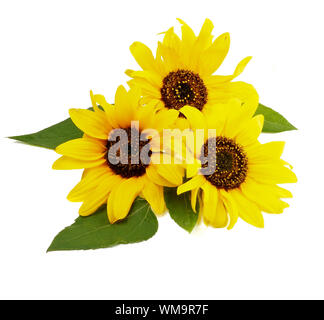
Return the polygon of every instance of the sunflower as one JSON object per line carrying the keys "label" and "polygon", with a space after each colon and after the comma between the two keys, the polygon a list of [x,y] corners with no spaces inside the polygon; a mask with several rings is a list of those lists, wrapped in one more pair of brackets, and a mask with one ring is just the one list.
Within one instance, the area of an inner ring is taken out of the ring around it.
{"label": "sunflower", "polygon": [[[93,213],[101,206],[107,203],[107,210],[109,221],[113,223],[126,217],[136,196],[141,196],[147,200],[156,214],[161,214],[166,210],[163,195],[163,186],[173,187],[182,183],[183,169],[176,166],[158,164],[160,156],[160,141],[154,139],[154,134],[158,135],[163,129],[169,127],[178,118],[178,111],[172,110],[157,114],[154,104],[149,104],[144,107],[139,105],[140,94],[138,90],[132,89],[127,92],[121,85],[116,91],[115,100],[115,105],[108,104],[102,95],[91,95],[93,110],[77,109],[70,109],[69,113],[73,122],[84,134],[82,138],[71,140],[60,145],[56,148],[56,152],[62,156],[53,165],[53,169],[67,170],[72,169],[84,169],[82,180],[72,189],[67,198],[73,202],[83,202],[78,213],[82,216],[87,216]],[[109,152],[117,147],[116,143],[120,143],[119,148],[126,147],[127,157],[126,162],[114,161],[110,156],[115,154],[115,161],[121,153],[119,149],[117,153]],[[149,148],[147,154],[150,161],[144,161],[139,155],[148,144]],[[134,134],[142,139],[133,150],[131,140]],[[125,134],[125,139],[110,139],[114,134],[120,132],[120,128]],[[138,126],[132,127],[132,121],[138,121]],[[149,144],[142,141],[143,136],[148,140]],[[139,161],[131,161],[135,155]]]}
{"label": "sunflower", "polygon": [[[232,98],[238,98],[245,104],[254,106],[259,97],[253,86],[244,82],[232,82],[232,80],[241,74],[252,57],[247,57],[240,62],[232,75],[213,75],[220,66],[228,53],[230,42],[229,33],[224,33],[214,40],[212,35],[213,25],[211,21],[206,19],[198,36],[196,36],[190,27],[183,20],[178,19],[182,26],[182,36],[180,40],[173,27],[164,33],[163,43],[159,42],[155,58],[149,48],[142,43],[136,42],[131,45],[130,51],[143,71],[126,70],[126,74],[132,78],[128,83],[132,87],[136,86],[142,89],[144,102],[155,100],[158,109],[162,108],[180,110],[183,106],[188,105],[196,108],[204,113],[210,111],[210,107],[214,108],[217,103],[225,103]],[[177,126],[182,126],[180,121]]]}
{"label": "sunflower", "polygon": [[[235,99],[217,107],[218,112],[211,116],[207,117],[198,110],[192,107],[186,106],[180,110],[187,118],[193,130],[198,129],[216,129],[216,135],[205,136],[200,143],[196,140],[195,164],[188,164],[187,171],[187,177],[192,178],[177,188],[178,195],[191,190],[191,205],[195,211],[197,196],[200,204],[200,213],[206,225],[210,225],[214,227],[224,227],[228,225],[228,230],[234,226],[239,217],[248,223],[257,227],[264,227],[262,211],[269,213],[281,213],[289,205],[280,199],[292,197],[291,193],[277,184],[298,182],[295,174],[288,168],[288,164],[280,158],[284,147],[284,142],[271,142],[262,144],[258,141],[258,137],[262,130],[264,120],[262,115],[253,116],[255,110],[242,106],[240,101]],[[201,174],[203,168],[207,169],[209,160],[211,167],[214,162],[214,170]]]}

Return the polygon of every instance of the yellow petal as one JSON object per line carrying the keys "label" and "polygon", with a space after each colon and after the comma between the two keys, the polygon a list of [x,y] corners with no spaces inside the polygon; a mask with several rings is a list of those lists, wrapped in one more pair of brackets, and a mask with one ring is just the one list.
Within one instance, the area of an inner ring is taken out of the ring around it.
{"label": "yellow petal", "polygon": [[203,187],[202,199],[203,199],[202,213],[204,222],[206,225],[210,225],[213,220],[215,219],[216,215],[217,206],[218,198],[218,192],[216,188],[208,183],[206,183]]}
{"label": "yellow petal", "polygon": [[191,206],[194,212],[196,212],[196,207],[197,207],[196,205],[198,193],[200,188],[196,188],[196,189],[191,190]]}
{"label": "yellow petal", "polygon": [[258,205],[261,210],[270,213],[282,213],[284,208],[288,206],[286,203],[280,200],[277,194],[278,190],[274,186],[262,184],[257,182],[252,179],[247,178],[243,184],[241,184],[240,188],[245,196]]}
{"label": "yellow petal", "polygon": [[273,141],[268,143],[262,144],[256,144],[251,147],[246,149],[248,154],[250,164],[266,164],[266,163],[270,164],[278,160],[281,156],[283,152],[285,144],[285,142],[281,141]]}
{"label": "yellow petal", "polygon": [[139,103],[142,93],[140,89],[141,88],[131,88],[127,93],[127,97],[128,103],[131,108],[132,109],[128,111],[131,112],[134,114],[135,114],[135,110],[136,112],[139,106]]}
{"label": "yellow petal", "polygon": [[[105,106],[109,105],[106,100],[104,96],[99,94],[94,94],[92,98],[93,104],[97,105],[97,104],[101,106],[101,107],[105,107]],[[100,110],[99,107],[98,109]]]}
{"label": "yellow petal", "polygon": [[233,76],[234,78],[240,75],[244,70],[246,66],[252,58],[251,56],[244,58],[237,66],[234,72]]}
{"label": "yellow petal", "polygon": [[194,189],[199,188],[205,183],[205,180],[203,176],[202,175],[198,175],[196,176],[190,180],[181,185],[177,188],[177,193],[178,195]]}
{"label": "yellow petal", "polygon": [[217,203],[216,214],[214,218],[214,219],[209,221],[210,225],[216,228],[223,228],[227,226],[228,222],[228,216],[226,208],[225,208],[223,200],[219,193],[219,199]]}
{"label": "yellow petal", "polygon": [[135,199],[140,193],[143,189],[143,178],[136,178],[134,177],[129,179],[125,179],[113,189],[109,196],[107,210],[108,216],[110,223],[115,223],[116,221],[124,219],[128,214],[133,203]]}
{"label": "yellow petal", "polygon": [[201,54],[199,65],[199,72],[202,76],[206,75],[210,75],[214,73],[220,66],[224,60],[229,50],[230,42],[230,37],[229,33],[225,33],[220,35],[208,49]]}
{"label": "yellow petal", "polygon": [[222,83],[228,82],[232,80],[241,74],[244,70],[246,66],[251,59],[253,57],[246,57],[238,64],[233,74],[234,75],[224,76],[219,76],[221,75],[213,76],[211,81],[210,79],[209,82],[209,83],[216,86]]}
{"label": "yellow petal", "polygon": [[283,198],[292,198],[293,196],[291,192],[290,191],[276,185],[274,187],[275,191],[274,191],[278,197]]}
{"label": "yellow petal", "polygon": [[257,139],[259,135],[262,130],[264,120],[263,115],[259,115],[252,118],[251,114],[244,104],[238,99],[232,98],[225,104],[216,105],[216,106],[213,114],[211,106],[204,112],[205,116],[208,120],[209,127],[212,125],[216,126],[218,135],[223,135],[229,138],[236,139],[238,143],[240,143],[245,146],[250,146],[250,144],[257,143]]}
{"label": "yellow petal", "polygon": [[179,185],[182,184],[183,176],[182,172],[181,171],[177,166],[169,164],[161,164],[156,166],[157,170],[157,173],[163,177],[165,179],[171,183],[175,185]]}
{"label": "yellow petal", "polygon": [[[120,128],[120,126],[117,120],[116,115],[116,110],[115,106],[111,105],[108,104],[108,105],[103,106],[107,121],[111,126],[113,128]],[[109,136],[109,133],[108,134]]]}
{"label": "yellow petal", "polygon": [[196,108],[189,106],[185,106],[181,108],[180,111],[186,117],[190,124],[192,129],[194,130],[197,129],[206,129],[206,122],[203,113]]}
{"label": "yellow petal", "polygon": [[234,199],[231,197],[231,193],[221,189],[220,191],[221,197],[222,195],[224,205],[230,217],[230,222],[227,228],[229,230],[233,228],[237,221],[239,216],[238,209]]}
{"label": "yellow petal", "polygon": [[155,69],[154,62],[154,58],[152,52],[147,46],[142,43],[138,42],[134,42],[130,47],[130,50],[133,56],[137,62],[143,70],[153,70]]}
{"label": "yellow petal", "polygon": [[84,160],[97,160],[101,158],[105,155],[106,151],[106,147],[101,143],[93,139],[88,139],[80,138],[78,139],[70,140],[58,146],[55,150],[57,153],[66,156],[77,159]]}
{"label": "yellow petal", "polygon": [[187,164],[186,170],[187,169],[186,177],[188,178],[192,178],[193,176],[197,175],[199,170],[201,167],[201,162],[199,160],[195,159],[194,158],[194,163],[192,164]]}
{"label": "yellow petal", "polygon": [[181,29],[182,31],[182,40],[186,46],[187,47],[191,47],[196,39],[196,37],[192,29],[182,20],[178,18],[177,19],[182,25]]}
{"label": "yellow petal", "polygon": [[90,95],[92,106],[95,112],[100,112],[100,111],[99,107],[98,107],[92,91],[91,89],[90,91]]}
{"label": "yellow petal", "polygon": [[[161,88],[162,86],[162,82],[163,78],[158,74],[152,71],[147,70],[145,71],[138,71],[126,70],[127,71],[125,73],[129,76],[136,79],[145,81],[155,88]],[[134,86],[132,89],[137,87]]]}
{"label": "yellow petal", "polygon": [[128,104],[127,92],[123,85],[119,85],[117,89],[115,95],[115,107],[116,105],[118,109],[120,106],[124,106]]}
{"label": "yellow petal", "polygon": [[109,192],[115,187],[120,183],[122,179],[118,176],[116,175],[112,175],[110,176],[106,176],[99,182],[98,180],[98,185],[93,189],[91,191],[86,198],[85,198],[83,203],[79,210],[79,214],[82,216],[87,216],[95,212],[102,204],[106,203],[108,196]]}
{"label": "yellow petal", "polygon": [[212,37],[211,33],[214,27],[212,22],[208,19],[205,19],[205,21],[197,38],[197,40],[196,45],[203,50],[207,48],[207,47],[211,45]]}
{"label": "yellow petal", "polygon": [[172,26],[166,33],[165,31],[165,35],[163,39],[163,45],[170,47],[179,52],[180,48],[181,42],[180,38],[175,34],[174,29]]}
{"label": "yellow petal", "polygon": [[128,93],[126,90],[123,86],[119,86],[117,89],[115,97],[115,111],[114,115],[119,127],[124,128],[128,127],[131,125],[131,121],[134,120],[134,116],[136,109],[137,106],[134,105],[132,100],[131,99],[131,91],[136,90],[134,91],[138,91],[135,89],[131,89]]}
{"label": "yellow petal", "polygon": [[165,211],[165,205],[163,191],[163,187],[157,185],[153,183],[148,179],[146,179],[144,187],[142,193],[144,198],[147,200],[155,214],[163,214]]}
{"label": "yellow petal", "polygon": [[180,55],[175,49],[165,46],[161,43],[159,41],[158,45],[158,49],[159,53],[162,56],[166,72],[171,72],[169,71],[175,70],[179,68],[185,68],[184,65],[183,60],[183,56],[180,56]]}
{"label": "yellow petal", "polygon": [[193,47],[197,39],[193,31],[183,20],[179,19],[176,19],[182,24],[181,28],[182,34],[182,39],[180,48],[179,53],[180,51],[179,55],[181,58],[181,66],[190,70],[192,70],[192,57]]}
{"label": "yellow petal", "polygon": [[108,195],[106,194],[102,194],[96,193],[98,194],[94,194],[92,198],[88,200],[85,200],[79,209],[79,215],[82,216],[88,216],[96,212],[101,206],[107,202],[107,199]]}
{"label": "yellow petal", "polygon": [[235,201],[236,206],[238,207],[239,217],[241,218],[248,223],[254,226],[259,228],[263,228],[264,226],[264,222],[263,217],[261,213],[261,211],[257,206],[257,205],[252,202],[245,197],[244,196],[241,192],[241,191],[237,189],[233,189],[230,193],[232,197]]}
{"label": "yellow petal", "polygon": [[252,144],[255,143],[262,131],[264,120],[264,116],[260,114],[254,117],[249,121],[247,122],[245,126],[241,128],[240,132],[235,136],[236,140],[240,145],[247,146]]}
{"label": "yellow petal", "polygon": [[97,185],[101,183],[102,179],[106,179],[106,176],[111,176],[112,174],[111,169],[110,171],[109,167],[105,164],[98,167],[86,169],[81,180],[70,192],[67,197],[68,200],[72,202],[81,202],[87,197],[90,190],[94,189]]}
{"label": "yellow petal", "polygon": [[[205,117],[211,117],[210,121],[214,120],[215,124],[220,128],[217,132],[218,135],[223,135],[227,137],[232,139],[236,137],[240,131],[245,130],[247,125],[251,121],[251,117],[245,110],[242,106],[242,102],[236,98],[232,98],[225,104],[219,104],[214,112],[215,113],[214,118],[209,110]],[[219,118],[219,120],[216,119]],[[223,124],[220,123],[223,122]]]}
{"label": "yellow petal", "polygon": [[89,168],[99,166],[104,163],[106,163],[106,159],[102,158],[98,160],[89,161],[71,158],[72,157],[63,156],[62,157],[55,161],[52,167],[53,169],[58,170],[63,170],[80,169]]}
{"label": "yellow petal", "polygon": [[211,34],[213,27],[213,26],[212,22],[208,19],[206,19],[196,40],[192,48],[188,48],[185,52],[187,53],[185,54],[190,56],[189,63],[187,66],[188,69],[193,71],[199,73],[201,56],[204,50],[205,50],[212,45],[212,40],[213,36]]}
{"label": "yellow petal", "polygon": [[296,175],[288,168],[279,163],[272,164],[249,164],[248,171],[248,175],[253,178],[253,179],[262,183],[278,184],[287,183],[296,183],[297,179]]}
{"label": "yellow petal", "polygon": [[223,133],[224,127],[228,121],[228,111],[229,105],[227,104],[217,104],[213,105],[208,103],[204,106],[203,113],[205,116],[206,121],[207,125],[207,128],[211,128],[216,129],[217,136],[222,134],[225,135],[224,131]]}
{"label": "yellow petal", "polygon": [[145,129],[146,128],[154,128],[152,127],[156,124],[152,121],[154,121],[156,109],[156,101],[151,101],[148,104],[138,109],[137,115],[137,119],[139,122],[139,126],[141,130]]}
{"label": "yellow petal", "polygon": [[171,187],[175,187],[177,185],[170,182],[164,178],[159,174],[158,173],[155,165],[151,165],[146,169],[146,173],[148,177],[152,182],[161,186]]}
{"label": "yellow petal", "polygon": [[[158,101],[160,101],[161,95],[159,88],[158,88],[147,79],[145,77],[145,79],[137,77],[135,77],[135,78],[128,81],[127,84],[128,84],[130,88],[134,88],[139,87],[144,95],[151,97],[151,99],[158,99]],[[132,75],[134,74],[133,72]]]}
{"label": "yellow petal", "polygon": [[78,109],[70,109],[69,112],[71,118],[75,125],[82,131],[90,136],[100,139],[107,139],[109,131],[111,130],[111,126],[108,123],[105,117],[103,112],[94,112],[90,110]]}
{"label": "yellow petal", "polygon": [[179,111],[178,111],[174,109],[166,110],[167,109],[163,109],[157,113],[155,119],[155,127],[157,130],[168,129],[166,128],[171,128],[172,126],[175,122],[179,115]]}
{"label": "yellow petal", "polygon": [[212,107],[213,106],[218,103],[227,103],[231,99],[236,98],[241,102],[241,106],[248,117],[250,118],[254,115],[259,103],[259,97],[257,92],[253,86],[247,83],[238,81],[236,82],[228,82],[220,85],[214,86],[209,84],[207,79],[206,81],[207,86],[211,86],[208,92],[208,100]]}
{"label": "yellow petal", "polygon": [[175,127],[180,129],[181,130],[189,129],[190,128],[190,124],[188,120],[187,119],[183,117],[179,117],[176,121],[175,123]]}
{"label": "yellow petal", "polygon": [[213,186],[210,183],[206,183],[203,187],[203,218],[206,225],[212,226],[216,228],[222,228],[226,226],[228,222],[227,212],[226,211],[221,197],[218,189]]}

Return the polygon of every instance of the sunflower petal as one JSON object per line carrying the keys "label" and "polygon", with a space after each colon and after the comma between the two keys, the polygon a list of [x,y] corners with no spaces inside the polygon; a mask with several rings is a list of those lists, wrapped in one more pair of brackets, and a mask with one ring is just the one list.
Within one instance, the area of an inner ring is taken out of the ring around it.
{"label": "sunflower petal", "polygon": [[[234,82],[230,82],[226,83],[216,86],[209,86],[213,89],[208,91],[208,99],[211,105],[213,106],[218,103],[227,103],[229,100],[234,98],[239,100],[241,103],[241,107],[244,111],[246,115],[250,118],[254,115],[259,103],[259,97],[257,92],[253,86],[247,83],[239,81]],[[208,80],[207,80],[206,84],[209,85]]]}
{"label": "sunflower petal", "polygon": [[90,90],[90,95],[92,106],[95,112],[100,112],[100,110],[96,102],[94,97],[93,92],[94,91]]}
{"label": "sunflower petal", "polygon": [[194,130],[197,129],[206,129],[206,122],[203,114],[197,109],[193,107],[189,106],[185,106],[180,109],[180,112],[186,117],[190,124],[192,129]]}
{"label": "sunflower petal", "polygon": [[85,168],[83,176],[81,180],[70,192],[67,197],[68,200],[72,202],[82,202],[87,196],[89,191],[95,188],[102,180],[108,176],[112,175],[112,173],[108,166],[104,164],[104,165],[98,167],[86,169]]}
{"label": "sunflower petal", "polygon": [[164,213],[166,208],[165,205],[163,191],[163,187],[155,184],[153,183],[148,179],[147,179],[144,186],[142,193],[144,198],[147,200],[155,214],[162,214]]}
{"label": "sunflower petal", "polygon": [[171,127],[175,122],[177,119],[179,115],[179,111],[178,111],[174,109],[166,110],[167,109],[163,109],[157,113],[155,119],[156,123],[155,124],[156,129],[160,130],[165,129],[171,128]]}
{"label": "sunflower petal", "polygon": [[227,214],[218,190],[213,186],[207,183],[203,188],[203,217],[205,225],[210,225],[216,228],[221,228],[226,226],[228,221]]}
{"label": "sunflower petal", "polygon": [[79,215],[82,216],[88,216],[94,213],[100,207],[105,203],[107,202],[107,200],[108,194],[96,193],[94,193],[92,198],[84,201],[79,209]]}
{"label": "sunflower petal", "polygon": [[152,165],[151,165],[146,169],[146,173],[149,179],[154,183],[161,186],[171,187],[175,187],[177,185],[170,182],[161,176],[157,171],[156,166]]}
{"label": "sunflower petal", "polygon": [[188,47],[192,46],[194,42],[196,39],[196,37],[193,31],[184,21],[179,18],[176,19],[182,24],[181,30],[182,32],[182,40],[185,46]]}
{"label": "sunflower petal", "polygon": [[167,32],[166,30],[163,40],[163,45],[169,47],[173,48],[174,50],[179,52],[180,48],[181,42],[180,38],[175,34],[174,29],[172,26]]}
{"label": "sunflower petal", "polygon": [[287,207],[286,203],[280,200],[277,193],[278,191],[274,186],[262,184],[255,181],[247,178],[246,180],[240,187],[244,195],[259,206],[261,210],[270,213],[282,213],[283,209]]}
{"label": "sunflower petal", "polygon": [[256,144],[251,147],[252,148],[247,148],[247,152],[249,155],[249,163],[252,164],[270,164],[278,160],[281,156],[283,152],[285,144],[285,142],[281,141],[273,141],[268,143],[262,144]]}
{"label": "sunflower petal", "polygon": [[187,164],[186,169],[187,170],[186,175],[187,178],[192,178],[192,177],[197,175],[199,170],[201,167],[201,162],[199,160],[195,159],[193,164]]}
{"label": "sunflower petal", "polygon": [[252,202],[245,197],[240,190],[236,189],[235,189],[230,192],[230,193],[232,197],[235,201],[236,205],[238,208],[239,217],[241,218],[248,223],[254,226],[259,228],[263,228],[264,227],[264,223],[263,216],[262,217],[261,211],[257,206],[257,205]]}
{"label": "sunflower petal", "polygon": [[238,213],[238,209],[234,199],[231,196],[230,192],[228,192],[224,190],[220,190],[220,193],[223,199],[224,205],[230,217],[230,221],[227,227],[228,230],[232,229],[236,223],[238,219],[239,215]]}
{"label": "sunflower petal", "polygon": [[160,101],[161,95],[159,88],[158,88],[147,79],[141,78],[136,76],[135,78],[128,81],[127,84],[128,84],[130,88],[134,88],[139,87],[144,95],[145,95],[145,98],[150,97],[149,100],[150,101],[152,100],[150,99],[155,99],[159,101]]}
{"label": "sunflower petal", "polygon": [[156,106],[156,102],[154,101],[150,101],[147,105],[140,107],[137,113],[137,120],[139,121],[139,125],[140,129],[151,128],[156,124],[154,122],[153,124]]}
{"label": "sunflower petal", "polygon": [[137,62],[143,70],[153,70],[155,69],[154,62],[154,58],[152,52],[147,46],[140,42],[135,42],[130,46],[130,50],[133,56]]}
{"label": "sunflower petal", "polygon": [[157,171],[157,173],[163,177],[165,179],[171,183],[175,185],[179,185],[182,184],[183,176],[182,172],[180,172],[184,170],[179,170],[178,166],[166,164],[156,165]]}
{"label": "sunflower petal", "polygon": [[212,22],[208,19],[205,19],[205,21],[197,38],[197,40],[196,44],[199,49],[200,47],[200,50],[204,50],[205,49],[209,46],[211,45],[212,37],[211,33],[214,27]]}
{"label": "sunflower petal", "polygon": [[196,188],[196,189],[191,190],[191,206],[194,212],[196,212],[196,206],[198,194],[200,188]]}
{"label": "sunflower petal", "polygon": [[235,70],[233,74],[228,76],[224,76],[216,75],[211,77],[211,79],[209,79],[209,83],[212,85],[216,86],[222,83],[229,82],[240,75],[244,70],[246,66],[252,58],[253,57],[247,57],[240,61]]}
{"label": "sunflower petal", "polygon": [[[133,178],[135,177],[129,179],[125,179],[114,188],[110,194],[108,201],[108,205],[107,208],[108,212],[108,216],[110,223],[115,223],[116,221],[124,219],[128,214],[133,203],[136,197],[139,195],[143,188],[143,178]],[[127,197],[124,197],[126,193]]]}
{"label": "sunflower petal", "polygon": [[139,91],[138,90],[137,88],[131,89],[127,92],[125,88],[122,85],[117,88],[115,96],[115,109],[114,116],[119,126],[120,127],[124,128],[130,126],[132,120],[134,120],[134,115],[137,108],[137,106],[134,102],[134,100],[135,94],[137,97],[137,105],[140,97],[141,96],[134,93]]}
{"label": "sunflower petal", "polygon": [[83,160],[71,158],[72,157],[62,156],[54,162],[52,168],[56,170],[63,170],[80,169],[89,168],[99,166],[106,162],[106,159],[102,158],[98,160],[90,161]]}
{"label": "sunflower petal", "polygon": [[103,112],[94,112],[90,110],[80,109],[69,109],[69,113],[72,120],[77,127],[85,133],[95,138],[102,139],[107,139],[108,134],[111,129],[105,117]]}
{"label": "sunflower petal", "polygon": [[262,115],[257,115],[247,122],[245,123],[244,128],[242,125],[240,132],[238,132],[235,138],[238,143],[244,146],[247,146],[252,144],[256,142],[260,134],[261,134],[264,122],[264,116]]}
{"label": "sunflower petal", "polygon": [[66,156],[77,159],[84,160],[97,160],[103,157],[106,151],[105,146],[101,143],[93,139],[78,138],[73,140],[68,141],[58,146],[55,150],[57,153]]}
{"label": "sunflower petal", "polygon": [[183,56],[178,53],[175,49],[165,46],[161,43],[159,41],[158,45],[158,49],[159,53],[163,59],[164,67],[165,65],[165,71],[169,72],[175,69],[179,68],[183,68],[185,67],[183,59],[182,60]]}
{"label": "sunflower petal", "polygon": [[194,189],[199,188],[205,183],[205,179],[204,178],[202,175],[198,175],[196,176],[190,180],[181,185],[177,188],[177,194],[179,195],[186,192]]}
{"label": "sunflower petal", "polygon": [[250,164],[249,166],[248,173],[251,178],[262,183],[278,184],[287,183],[297,183],[297,178],[295,173],[288,168],[279,163],[275,163],[273,164]]}
{"label": "sunflower petal", "polygon": [[202,76],[206,75],[210,75],[214,73],[220,66],[224,60],[229,50],[230,42],[230,37],[229,33],[225,33],[220,35],[208,49],[201,54],[199,65],[199,72]]}
{"label": "sunflower petal", "polygon": [[83,203],[79,210],[79,214],[82,216],[87,216],[93,213],[103,204],[107,202],[108,195],[109,193],[112,189],[117,184],[121,182],[121,178],[119,176],[115,175],[110,175],[112,176],[104,176],[104,178],[100,180],[95,188],[90,191],[92,192],[87,194],[89,195],[85,198]]}

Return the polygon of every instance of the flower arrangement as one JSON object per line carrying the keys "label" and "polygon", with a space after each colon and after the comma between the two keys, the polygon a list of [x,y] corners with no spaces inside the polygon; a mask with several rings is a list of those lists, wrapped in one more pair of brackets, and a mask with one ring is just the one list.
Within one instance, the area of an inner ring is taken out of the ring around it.
{"label": "flower arrangement", "polygon": [[258,93],[251,84],[233,80],[243,72],[251,57],[244,58],[237,66],[232,75],[219,75],[215,73],[229,52],[230,38],[228,32],[212,40],[213,23],[206,19],[198,35],[183,21],[178,19],[181,25],[181,39],[172,28],[163,33],[163,41],[158,43],[155,56],[146,45],[135,41],[129,48],[141,70],[127,70],[129,90],[120,85],[116,91],[114,104],[108,103],[103,95],[90,93],[92,107],[88,109],[69,109],[70,118],[34,134],[10,137],[31,145],[54,149],[60,156],[53,165],[54,170],[83,169],[82,178],[66,197],[73,202],[80,202],[79,216],[72,225],[66,228],[55,237],[48,251],[106,248],[120,244],[133,243],[147,240],[155,234],[158,228],[157,217],[168,211],[173,220],[181,227],[190,233],[197,224],[202,222],[211,227],[232,229],[239,218],[256,227],[262,228],[264,224],[262,212],[280,214],[288,205],[283,199],[292,197],[291,193],[277,184],[298,182],[288,163],[281,159],[285,142],[277,141],[261,144],[257,139],[262,132],[274,133],[296,129],[281,114],[259,103]]}

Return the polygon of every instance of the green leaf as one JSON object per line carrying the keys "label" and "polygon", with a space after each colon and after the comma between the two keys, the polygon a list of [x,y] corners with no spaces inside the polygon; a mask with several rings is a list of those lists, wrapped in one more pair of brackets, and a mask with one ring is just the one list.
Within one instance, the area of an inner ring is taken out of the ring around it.
{"label": "green leaf", "polygon": [[178,225],[190,233],[193,229],[197,222],[199,209],[197,207],[196,214],[192,209],[190,199],[190,192],[185,193],[177,196],[176,188],[168,188],[164,187],[164,195],[165,201],[171,217]]}
{"label": "green leaf", "polygon": [[106,206],[100,208],[97,212],[90,216],[86,217],[78,217],[73,224],[60,232],[54,239],[47,251],[78,250],[85,250],[111,247],[120,244],[134,243],[143,241],[149,239],[157,232],[158,226],[158,222],[148,203],[143,199],[137,198],[134,202],[129,214],[125,220],[112,224],[109,223],[107,216]]}
{"label": "green leaf", "polygon": [[269,133],[275,133],[293,130],[297,130],[297,128],[295,127],[279,113],[270,108],[265,106],[261,104],[260,103],[256,111],[255,115],[261,114],[264,115],[264,126],[262,132]]}
{"label": "green leaf", "polygon": [[30,145],[42,147],[51,149],[55,149],[59,145],[64,142],[74,139],[82,137],[83,135],[82,131],[77,128],[74,124],[70,118],[65,120],[50,127],[35,133],[31,134],[9,137],[11,139],[17,140]]}

